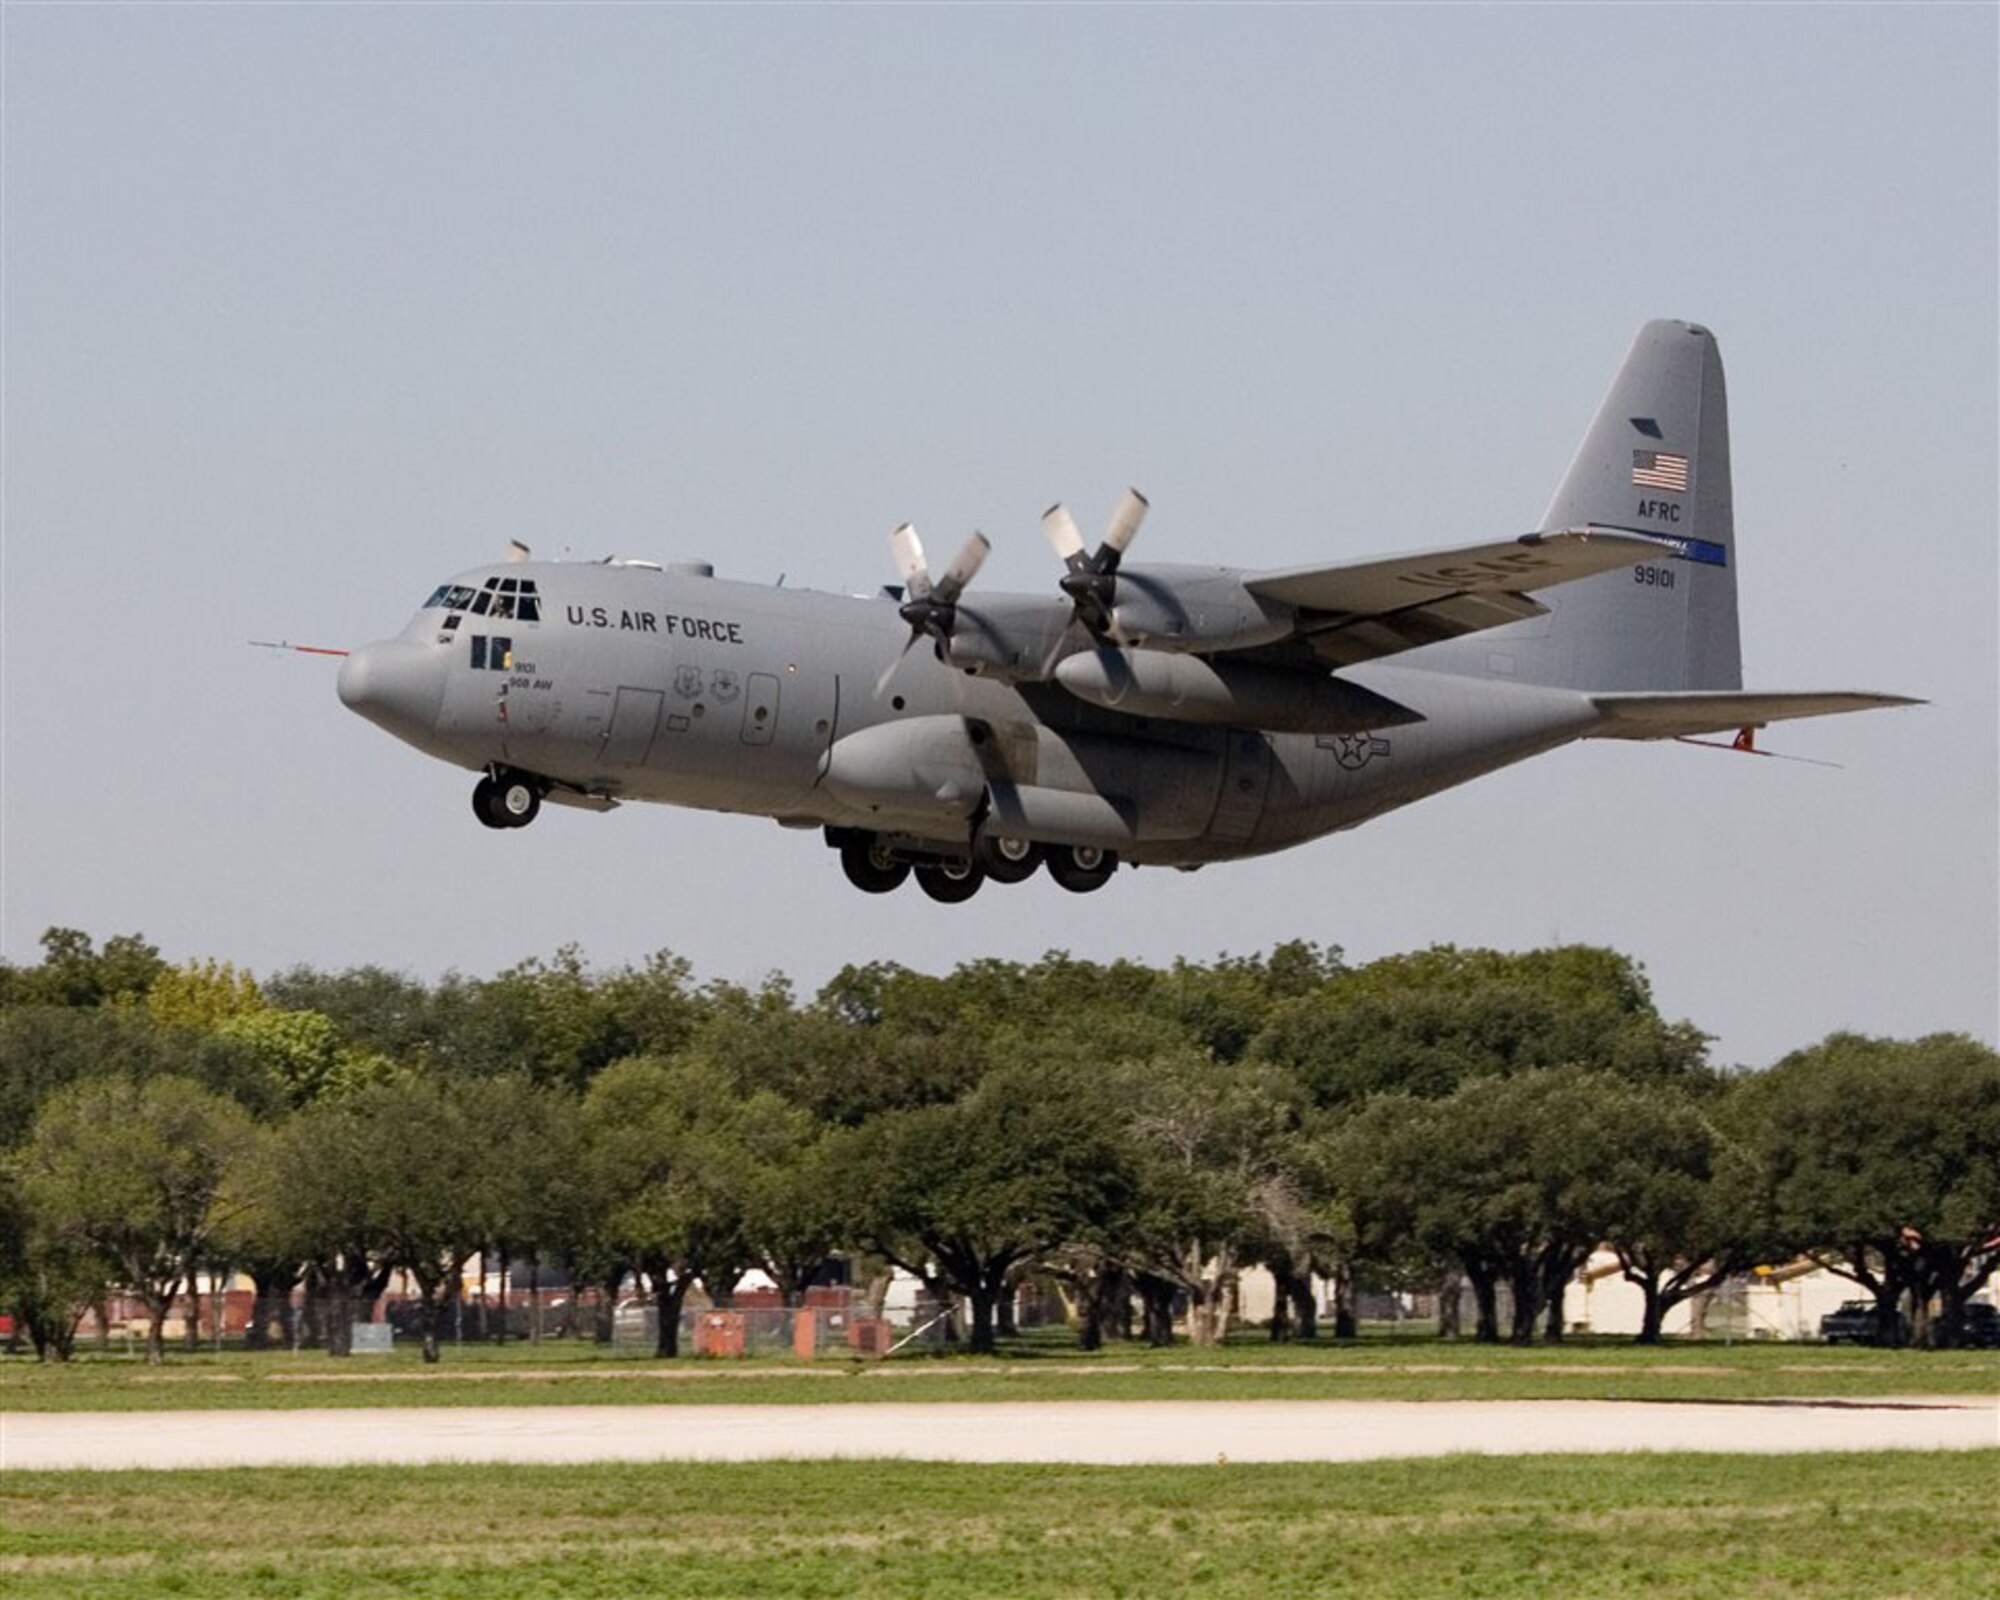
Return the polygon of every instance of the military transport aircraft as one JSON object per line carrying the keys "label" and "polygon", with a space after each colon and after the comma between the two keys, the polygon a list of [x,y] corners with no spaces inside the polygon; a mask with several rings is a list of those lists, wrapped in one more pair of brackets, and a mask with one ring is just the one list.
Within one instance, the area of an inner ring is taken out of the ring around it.
{"label": "military transport aircraft", "polygon": [[952,903],[1044,868],[1066,890],[1097,890],[1120,864],[1187,868],[1284,849],[1581,738],[1654,739],[1736,733],[1782,719],[1920,702],[1877,693],[1743,693],[1741,686],[1730,465],[1723,373],[1714,337],[1701,326],[1659,320],[1642,327],[1537,532],[1458,548],[1273,571],[1128,561],[1148,503],[1128,492],[1094,550],[1060,506],[1042,518],[1064,570],[1047,594],[984,594],[973,585],[989,543],[976,533],[938,574],[907,524],[890,536],[902,583],[866,599],[720,580],[705,562],[540,562],[516,543],[505,562],[440,584],[397,638],[352,651],[338,675],[344,704],[423,752],[478,773],[472,810],[490,828],[524,827],[547,801],[601,811],[634,800],[748,813],[823,832],[855,886],[878,894],[913,877],[932,898]]}

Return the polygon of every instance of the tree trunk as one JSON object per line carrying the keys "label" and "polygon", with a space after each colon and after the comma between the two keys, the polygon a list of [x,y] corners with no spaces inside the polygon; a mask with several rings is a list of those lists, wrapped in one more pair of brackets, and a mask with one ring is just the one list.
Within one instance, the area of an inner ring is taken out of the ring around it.
{"label": "tree trunk", "polygon": [[[1341,1340],[1352,1340],[1358,1338],[1358,1325],[1353,1306],[1353,1272],[1345,1261],[1335,1263],[1329,1279],[1333,1302],[1334,1338]],[[1298,1313],[1303,1337],[1310,1339],[1316,1336],[1316,1314],[1309,1276],[1301,1279],[1298,1288]]]}
{"label": "tree trunk", "polygon": [[1475,1303],[1475,1342],[1496,1345],[1499,1341],[1499,1325],[1497,1303],[1497,1286],[1494,1274],[1482,1267],[1476,1268],[1468,1265],[1465,1270],[1465,1276],[1472,1289]]}
{"label": "tree trunk", "polygon": [[693,1280],[675,1275],[668,1269],[649,1275],[653,1278],[655,1307],[657,1318],[655,1357],[661,1359],[675,1359],[679,1352],[679,1330],[682,1305]]}
{"label": "tree trunk", "polygon": [[1535,1327],[1541,1307],[1540,1271],[1538,1265],[1530,1261],[1519,1261],[1509,1270],[1508,1278],[1513,1300],[1509,1341],[1518,1347],[1530,1345],[1534,1342]]}
{"label": "tree trunk", "polygon": [[436,1365],[441,1360],[438,1337],[438,1323],[443,1307],[442,1291],[444,1287],[443,1280],[419,1276],[417,1281],[420,1299],[420,1325],[423,1361],[427,1365]]}
{"label": "tree trunk", "polygon": [[[495,1326],[487,1330],[497,1344],[504,1345],[507,1337],[508,1279],[510,1256],[508,1247],[503,1243],[497,1247],[498,1265],[499,1304],[497,1322]],[[485,1302],[485,1259],[482,1253],[481,1284],[481,1298]]]}
{"label": "tree trunk", "polygon": [[1104,1342],[1104,1319],[1097,1275],[1089,1275],[1080,1283],[1077,1303],[1079,1348],[1085,1351],[1095,1351],[1101,1349]]}
{"label": "tree trunk", "polygon": [[1173,1312],[1174,1286],[1165,1280],[1143,1274],[1136,1282],[1142,1305],[1143,1341],[1155,1348],[1169,1347],[1174,1343]]}
{"label": "tree trunk", "polygon": [[1635,1341],[1639,1345],[1659,1345],[1663,1343],[1663,1321],[1668,1308],[1660,1290],[1657,1273],[1649,1273],[1639,1281],[1643,1302],[1641,1327]]}
{"label": "tree trunk", "polygon": [[1458,1339],[1461,1335],[1460,1305],[1463,1277],[1457,1270],[1445,1272],[1437,1292],[1438,1320],[1438,1336],[1442,1339]]}
{"label": "tree trunk", "polygon": [[1272,1265],[1271,1270],[1274,1286],[1274,1297],[1272,1314],[1269,1320],[1269,1337],[1273,1343],[1291,1342],[1292,1334],[1291,1318],[1292,1288],[1296,1275],[1287,1267]]}
{"label": "tree trunk", "polygon": [[1880,1343],[1890,1347],[1900,1347],[1906,1343],[1901,1305],[1903,1297],[1904,1284],[1900,1275],[1886,1273],[1875,1292]]}
{"label": "tree trunk", "polygon": [[972,1354],[989,1355],[995,1352],[995,1305],[999,1295],[982,1283],[975,1283],[968,1297],[971,1308],[971,1331],[969,1348]]}
{"label": "tree trunk", "polygon": [[625,1268],[621,1265],[606,1274],[594,1284],[598,1292],[593,1319],[593,1343],[608,1347],[614,1342],[617,1296],[625,1276]]}
{"label": "tree trunk", "polygon": [[348,1271],[342,1265],[328,1275],[326,1300],[323,1306],[325,1347],[330,1358],[345,1358],[350,1355],[354,1309],[352,1301],[352,1286]]}

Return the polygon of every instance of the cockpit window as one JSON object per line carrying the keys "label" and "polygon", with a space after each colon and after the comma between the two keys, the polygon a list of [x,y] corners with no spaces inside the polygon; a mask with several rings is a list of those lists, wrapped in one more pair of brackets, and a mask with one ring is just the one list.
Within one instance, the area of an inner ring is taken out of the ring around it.
{"label": "cockpit window", "polygon": [[487,614],[489,607],[495,617],[509,617],[529,621],[539,621],[540,613],[536,584],[533,580],[488,578],[480,591],[461,585],[439,585],[420,609],[442,608],[454,612],[470,611],[477,615]]}

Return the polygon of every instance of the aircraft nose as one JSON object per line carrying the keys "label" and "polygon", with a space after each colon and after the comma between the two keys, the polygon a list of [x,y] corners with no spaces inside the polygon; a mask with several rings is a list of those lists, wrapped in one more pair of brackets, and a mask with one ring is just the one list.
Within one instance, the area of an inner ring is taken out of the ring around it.
{"label": "aircraft nose", "polygon": [[336,688],[344,705],[390,732],[404,738],[425,738],[435,733],[446,686],[447,668],[445,658],[425,645],[400,639],[366,645],[349,653],[341,667]]}

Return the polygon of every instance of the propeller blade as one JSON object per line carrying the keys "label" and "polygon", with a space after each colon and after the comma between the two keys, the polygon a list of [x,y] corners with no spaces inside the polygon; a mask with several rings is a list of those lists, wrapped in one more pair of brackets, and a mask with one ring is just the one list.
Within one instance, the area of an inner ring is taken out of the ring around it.
{"label": "propeller blade", "polygon": [[1149,508],[1149,501],[1138,491],[1129,487],[1115,511],[1104,540],[1104,548],[1120,554],[1128,548],[1136,535]]}
{"label": "propeller blade", "polygon": [[1049,650],[1041,661],[1037,674],[1037,681],[1046,682],[1052,678],[1058,663],[1064,655],[1075,625],[1074,614],[1057,633]]}
{"label": "propeller blade", "polygon": [[975,531],[960,550],[933,591],[935,598],[947,605],[953,604],[982,566],[991,547],[990,542],[983,534]]}
{"label": "propeller blade", "polygon": [[921,630],[913,629],[910,636],[903,647],[889,663],[877,680],[873,690],[875,700],[880,700],[886,692],[894,676],[903,663],[910,650],[922,636]]}
{"label": "propeller blade", "polygon": [[1084,554],[1084,543],[1073,517],[1063,505],[1057,504],[1046,510],[1042,519],[1044,531],[1059,557],[1068,565]]}
{"label": "propeller blade", "polygon": [[921,542],[913,526],[907,522],[898,526],[889,537],[897,569],[903,579],[906,593],[910,598],[921,600],[929,595],[932,587]]}

